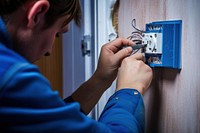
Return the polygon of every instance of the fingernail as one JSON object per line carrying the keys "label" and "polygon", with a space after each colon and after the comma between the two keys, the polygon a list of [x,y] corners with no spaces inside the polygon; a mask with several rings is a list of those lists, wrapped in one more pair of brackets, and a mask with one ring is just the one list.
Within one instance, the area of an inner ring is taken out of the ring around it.
{"label": "fingernail", "polygon": [[126,49],[129,53],[132,52],[132,47],[127,47]]}

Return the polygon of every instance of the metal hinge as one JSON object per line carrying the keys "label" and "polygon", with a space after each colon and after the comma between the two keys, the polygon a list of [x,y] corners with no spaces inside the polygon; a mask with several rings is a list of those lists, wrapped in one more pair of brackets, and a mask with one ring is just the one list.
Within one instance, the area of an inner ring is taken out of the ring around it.
{"label": "metal hinge", "polygon": [[90,56],[91,52],[91,36],[90,35],[86,35],[82,38],[84,39],[80,42],[82,42],[81,46],[82,44],[82,54],[83,56],[87,55]]}

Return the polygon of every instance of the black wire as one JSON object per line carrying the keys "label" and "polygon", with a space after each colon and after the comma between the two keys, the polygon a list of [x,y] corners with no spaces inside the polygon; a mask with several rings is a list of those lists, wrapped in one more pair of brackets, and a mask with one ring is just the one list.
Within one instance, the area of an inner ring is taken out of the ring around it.
{"label": "black wire", "polygon": [[[147,46],[145,45],[141,45],[142,40],[138,39],[134,40],[134,38],[135,37],[129,36],[128,39],[131,40],[133,39],[133,43],[134,42],[137,44],[131,48],[133,48],[133,51],[131,55],[132,55],[138,52],[139,50],[144,48],[145,47]],[[136,28],[135,24],[136,26],[136,19],[133,19],[131,23],[132,27],[137,31],[132,32],[132,35],[138,36],[140,39],[140,36],[138,35],[137,34],[139,34],[142,35],[142,33],[146,32],[137,28]],[[133,33],[138,33],[136,34],[135,34]]]}
{"label": "black wire", "polygon": [[[136,28],[135,24],[136,26],[136,19],[133,19],[131,23],[132,27],[136,30],[143,33],[146,31],[141,30],[137,28]],[[133,23],[134,23],[134,24],[133,25]]]}

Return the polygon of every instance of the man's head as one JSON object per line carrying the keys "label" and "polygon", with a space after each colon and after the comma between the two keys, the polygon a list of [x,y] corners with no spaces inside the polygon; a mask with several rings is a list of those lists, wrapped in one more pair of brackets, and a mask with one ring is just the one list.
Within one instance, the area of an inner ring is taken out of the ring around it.
{"label": "man's head", "polygon": [[79,0],[0,0],[0,15],[3,19],[6,24],[8,30],[13,42],[13,47],[15,51],[19,53],[30,61],[32,62],[37,60],[42,56],[51,53],[53,43],[56,35],[61,34],[68,31],[68,24],[73,18],[77,24],[79,24],[81,15],[80,6]]}

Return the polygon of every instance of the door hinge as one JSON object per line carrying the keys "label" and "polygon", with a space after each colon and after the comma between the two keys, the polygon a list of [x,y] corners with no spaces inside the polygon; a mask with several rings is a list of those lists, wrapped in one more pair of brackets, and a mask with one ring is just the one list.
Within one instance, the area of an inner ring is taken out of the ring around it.
{"label": "door hinge", "polygon": [[84,39],[80,42],[82,42],[81,46],[82,44],[81,48],[82,46],[82,54],[83,56],[87,55],[90,56],[91,52],[91,36],[90,35],[86,35],[82,38]]}

